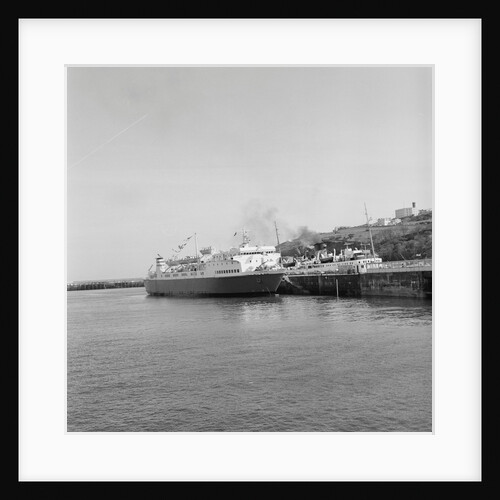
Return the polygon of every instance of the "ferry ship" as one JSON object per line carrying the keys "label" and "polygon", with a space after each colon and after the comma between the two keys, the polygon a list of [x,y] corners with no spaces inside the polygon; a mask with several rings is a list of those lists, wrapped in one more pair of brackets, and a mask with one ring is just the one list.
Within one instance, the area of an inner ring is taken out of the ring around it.
{"label": "ferry ship", "polygon": [[200,249],[201,257],[196,249],[196,259],[192,262],[174,266],[169,265],[161,255],[156,258],[156,269],[149,272],[144,281],[146,291],[149,295],[158,296],[174,296],[178,295],[203,296],[241,296],[270,295],[275,294],[284,275],[284,270],[281,265],[281,255],[274,246],[251,246],[247,231],[243,231],[243,240],[240,246],[225,252],[218,252],[210,247]]}

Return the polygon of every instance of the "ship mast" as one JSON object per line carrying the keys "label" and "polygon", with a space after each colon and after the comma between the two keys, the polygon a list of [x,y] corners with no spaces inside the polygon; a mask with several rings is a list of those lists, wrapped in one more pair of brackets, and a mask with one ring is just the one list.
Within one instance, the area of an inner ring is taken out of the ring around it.
{"label": "ship mast", "polygon": [[244,228],[243,227],[242,232],[243,245],[246,244],[248,244],[250,240],[247,230]]}
{"label": "ship mast", "polygon": [[195,250],[197,262],[197,266],[199,270],[199,265],[200,263],[198,251],[197,244],[197,236],[196,231],[194,234]]}
{"label": "ship mast", "polygon": [[279,239],[278,228],[276,222],[277,221],[274,221],[276,233],[277,243],[278,248],[280,244]]}
{"label": "ship mast", "polygon": [[370,227],[368,215],[366,207],[366,203],[364,203],[368,230],[369,230],[370,240],[371,244],[372,252],[373,257],[375,258],[375,253],[372,235],[371,229]]}

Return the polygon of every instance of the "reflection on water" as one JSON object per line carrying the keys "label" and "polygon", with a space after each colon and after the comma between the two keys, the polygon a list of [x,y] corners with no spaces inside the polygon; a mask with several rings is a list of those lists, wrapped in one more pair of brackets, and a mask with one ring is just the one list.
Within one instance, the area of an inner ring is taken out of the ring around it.
{"label": "reflection on water", "polygon": [[378,320],[387,321],[392,318],[398,320],[413,319],[417,318],[426,321],[431,321],[432,305],[430,301],[420,299],[398,298],[337,298],[329,296],[299,296],[278,295],[274,296],[250,297],[195,298],[183,297],[160,297],[146,296],[145,298],[159,302],[160,307],[175,306],[217,311],[221,318],[227,320],[238,318],[246,321],[259,320],[264,316],[268,318],[280,318],[288,320],[292,317],[306,316],[308,321],[313,318],[328,318],[332,320],[340,318],[349,321],[367,321]]}
{"label": "reflection on water", "polygon": [[68,431],[245,432],[367,432],[431,432],[432,425],[432,307],[430,302],[422,300],[378,298],[360,299],[305,296],[282,296],[209,298],[151,297],[136,289],[74,291],[68,294]]}

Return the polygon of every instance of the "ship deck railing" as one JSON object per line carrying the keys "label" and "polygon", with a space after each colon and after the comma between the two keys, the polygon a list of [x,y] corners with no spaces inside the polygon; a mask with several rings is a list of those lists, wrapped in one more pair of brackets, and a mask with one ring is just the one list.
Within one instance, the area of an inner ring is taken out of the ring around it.
{"label": "ship deck railing", "polygon": [[291,268],[286,268],[282,270],[288,275],[301,275],[306,274],[310,275],[321,274],[334,274],[338,275],[353,274],[357,274],[354,267],[350,268],[342,268],[336,269],[334,268],[328,269],[316,267],[300,267],[296,268],[295,267]]}
{"label": "ship deck railing", "polygon": [[[401,272],[408,272],[417,270],[422,271],[432,271],[432,259],[414,259],[416,260],[389,261],[378,263],[368,263],[364,264],[367,273],[374,273],[391,270]],[[283,269],[287,275],[310,274],[359,274],[359,266],[354,264],[351,266],[340,266],[337,270],[333,267],[330,269],[323,268],[317,265],[317,267],[313,265],[309,267],[291,267]]]}
{"label": "ship deck railing", "polygon": [[367,263],[366,268],[367,272],[379,272],[382,270],[392,269],[401,271],[402,270],[432,270],[432,259],[417,259],[413,260],[393,261],[388,261],[380,263]]}

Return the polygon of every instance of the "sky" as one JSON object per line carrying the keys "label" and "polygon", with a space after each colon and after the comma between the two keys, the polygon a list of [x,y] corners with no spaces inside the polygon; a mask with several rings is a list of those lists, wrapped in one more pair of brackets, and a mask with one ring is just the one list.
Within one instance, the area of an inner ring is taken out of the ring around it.
{"label": "sky", "polygon": [[169,259],[186,239],[195,234],[179,255],[195,255],[195,239],[198,248],[210,246],[223,250],[241,243],[241,229],[246,228],[254,244],[276,244],[275,222],[281,242],[297,237],[305,227],[314,232],[330,232],[334,227],[366,224],[365,203],[370,218],[395,217],[395,210],[416,203],[417,208],[433,208],[433,75],[431,66],[207,66],[66,67],[66,139],[67,281],[144,277],[157,254]]}

